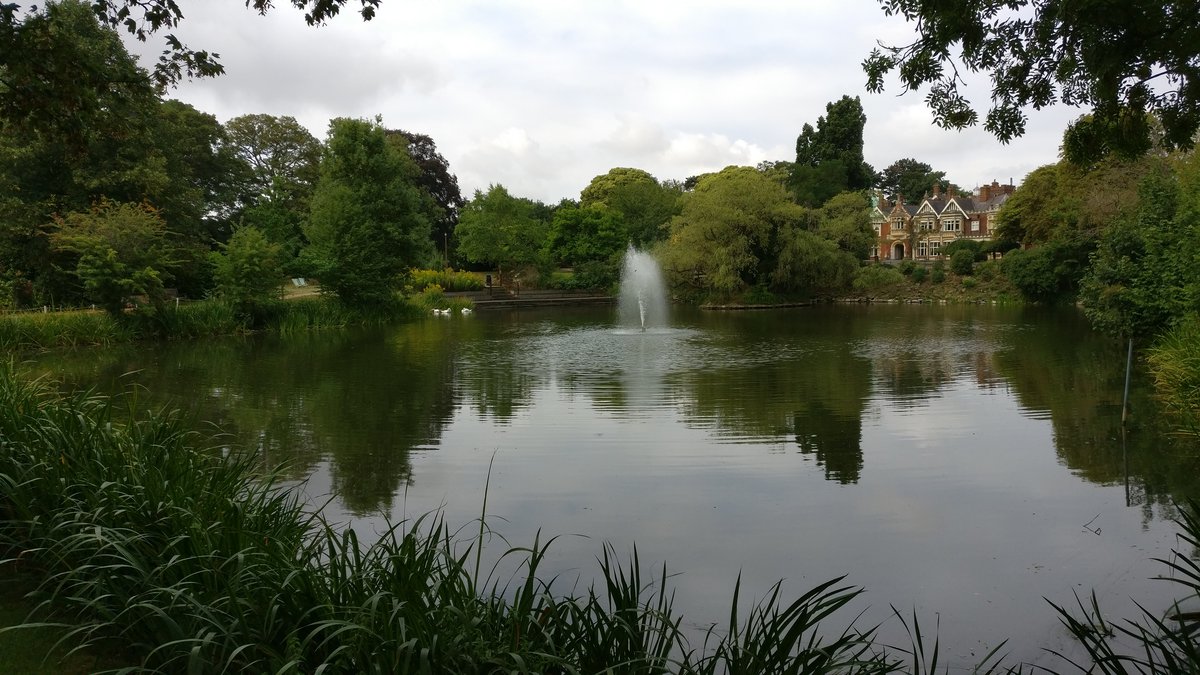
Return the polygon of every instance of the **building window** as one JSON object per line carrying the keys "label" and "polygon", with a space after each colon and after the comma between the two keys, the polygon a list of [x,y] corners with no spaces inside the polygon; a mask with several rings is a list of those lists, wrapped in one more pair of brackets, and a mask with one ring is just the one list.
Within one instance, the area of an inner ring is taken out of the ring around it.
{"label": "building window", "polygon": [[934,229],[934,220],[931,218],[923,218],[920,223],[920,230],[925,231],[929,231]]}
{"label": "building window", "polygon": [[918,257],[927,257],[927,242],[923,240],[918,242],[917,253]]}
{"label": "building window", "polygon": [[970,231],[975,232],[980,232],[980,220],[972,220],[970,223]]}
{"label": "building window", "polygon": [[893,220],[893,224],[892,229],[895,230],[904,230],[904,223],[902,218],[898,218]]}
{"label": "building window", "polygon": [[930,246],[929,250],[931,256],[936,256],[940,254],[941,241],[934,240],[930,242]]}
{"label": "building window", "polygon": [[961,219],[957,217],[944,219],[943,230],[946,231],[959,231],[961,228]]}
{"label": "building window", "polygon": [[874,232],[879,233],[881,229],[881,223],[877,221],[873,223]]}
{"label": "building window", "polygon": [[879,258],[879,252],[880,250],[878,245],[874,245],[871,249],[871,257],[875,259]]}

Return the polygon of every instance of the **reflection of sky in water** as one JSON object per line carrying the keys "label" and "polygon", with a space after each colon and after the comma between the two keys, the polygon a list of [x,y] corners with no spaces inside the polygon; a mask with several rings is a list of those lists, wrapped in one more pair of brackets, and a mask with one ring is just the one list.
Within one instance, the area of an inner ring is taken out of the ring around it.
{"label": "reflection of sky in water", "polygon": [[[644,564],[669,563],[679,607],[696,623],[724,620],[735,579],[742,572],[746,595],[762,595],[780,578],[791,595],[840,574],[866,589],[867,623],[916,608],[928,626],[940,615],[943,646],[955,665],[971,663],[1005,637],[1018,658],[1039,658],[1038,647],[1064,648],[1066,637],[1043,597],[1067,603],[1095,588],[1105,606],[1132,617],[1131,595],[1157,608],[1174,588],[1146,580],[1161,570],[1147,560],[1172,546],[1172,527],[1125,503],[1125,493],[1102,468],[1077,463],[1106,460],[1114,450],[1103,433],[1072,439],[1071,415],[1085,415],[1085,426],[1110,417],[1116,386],[1071,366],[1083,348],[1078,330],[993,308],[823,308],[741,316],[678,312],[674,328],[643,332],[614,329],[606,312],[558,312],[488,315],[398,330],[378,344],[365,339],[337,353],[338,365],[289,391],[275,383],[264,406],[311,415],[300,401],[327,387],[355,357],[368,364],[397,358],[395,367],[447,378],[443,421],[409,448],[367,448],[363,467],[382,467],[388,452],[406,453],[412,480],[399,483],[388,514],[393,519],[443,509],[449,523],[464,526],[479,515],[489,462],[494,457],[487,507],[494,527],[515,546],[556,535],[544,572],[590,579],[604,540],[624,553],[636,541]],[[348,473],[328,443],[354,444],[353,427],[340,439],[301,419],[299,436],[319,452],[306,491],[323,496],[341,482],[368,479]],[[391,388],[412,385],[384,375],[319,400],[367,405],[378,399],[404,402]],[[367,534],[383,522],[360,508],[353,526]],[[1064,398],[1081,404],[1054,418],[1050,404]],[[896,623],[888,623],[883,637],[905,643]],[[439,357],[446,362],[427,371],[411,365]],[[1080,479],[1088,469],[1107,477],[1099,483]],[[336,501],[330,512],[338,520],[350,519]]]}
{"label": "reflection of sky in water", "polygon": [[[1019,658],[1041,659],[1038,647],[1066,648],[1066,638],[1044,597],[1071,603],[1073,594],[1095,588],[1107,608],[1130,613],[1129,595],[1154,604],[1164,602],[1172,589],[1146,580],[1159,571],[1147,559],[1170,548],[1172,530],[1125,506],[1123,493],[1077,480],[1054,451],[1046,410],[1032,415],[1018,404],[999,375],[977,364],[978,356],[1004,349],[1005,325],[953,326],[935,335],[867,337],[847,343],[856,365],[870,370],[867,395],[860,403],[861,468],[851,486],[824,479],[784,422],[773,436],[726,425],[721,408],[692,405],[698,374],[721,373],[725,411],[737,416],[738,399],[765,383],[755,380],[783,361],[837,357],[843,347],[802,336],[756,335],[752,339],[690,327],[652,334],[634,334],[597,327],[528,331],[510,366],[535,372],[537,384],[526,406],[502,424],[477,415],[457,415],[445,430],[436,450],[413,455],[414,477],[403,506],[409,515],[442,506],[452,523],[478,516],[488,462],[495,455],[487,508],[512,544],[528,544],[536,535],[567,535],[553,546],[545,572],[590,578],[603,540],[624,551],[636,541],[645,563],[669,562],[679,606],[693,619],[722,620],[738,572],[751,592],[763,595],[772,581],[783,578],[793,593],[840,574],[869,589],[867,621],[887,619],[892,604],[905,613],[915,608],[930,625],[940,615],[943,645],[956,665],[968,664],[1006,638]],[[467,390],[475,369],[492,367],[483,352],[466,357],[458,376]],[[903,644],[898,624],[889,621],[882,635]],[[1095,516],[1101,536],[1081,527]],[[804,388],[801,378],[775,386]]]}

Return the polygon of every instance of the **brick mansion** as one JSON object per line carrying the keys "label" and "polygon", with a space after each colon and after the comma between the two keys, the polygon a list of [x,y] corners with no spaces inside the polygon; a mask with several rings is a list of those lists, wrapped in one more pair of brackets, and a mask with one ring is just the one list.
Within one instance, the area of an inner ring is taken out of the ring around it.
{"label": "brick mansion", "polygon": [[915,203],[906,203],[903,195],[898,195],[894,203],[888,201],[878,192],[874,195],[870,218],[877,238],[871,252],[872,259],[879,260],[922,259],[937,257],[943,246],[959,238],[987,241],[993,238],[993,225],[997,212],[1014,190],[1014,185],[995,182],[980,187],[975,195],[958,194],[953,188],[943,194],[935,183],[932,192]]}

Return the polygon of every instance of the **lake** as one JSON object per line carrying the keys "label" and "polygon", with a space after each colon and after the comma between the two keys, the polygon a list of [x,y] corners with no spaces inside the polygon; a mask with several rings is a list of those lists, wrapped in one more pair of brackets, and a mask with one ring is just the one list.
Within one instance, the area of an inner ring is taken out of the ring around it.
{"label": "lake", "polygon": [[[744,596],[762,596],[781,578],[788,598],[836,575],[864,588],[862,626],[881,621],[884,641],[908,645],[890,607],[919,616],[926,631],[939,622],[944,660],[968,666],[1005,638],[1012,659],[1063,667],[1043,650],[1071,646],[1047,600],[1069,604],[1093,591],[1113,616],[1135,616],[1131,597],[1159,611],[1177,589],[1155,577],[1175,543],[1172,501],[1200,494],[1200,452],[1170,435],[1170,424],[1158,416],[1145,373],[1134,372],[1130,429],[1123,439],[1120,420],[1125,358],[1123,347],[1090,331],[1077,311],[984,306],[818,306],[766,312],[673,311],[668,328],[642,331],[617,325],[614,308],[518,310],[438,318],[382,329],[85,350],[38,356],[29,367],[62,379],[65,387],[127,393],[124,404],[138,411],[166,406],[184,408],[204,433],[220,430],[219,444],[259,453],[331,516],[368,536],[388,522],[439,510],[452,525],[470,526],[486,502],[489,525],[515,546],[558,535],[543,569],[563,579],[562,591],[591,581],[605,541],[625,556],[636,543],[643,564],[655,571],[665,562],[690,631],[724,620],[739,573]],[[508,546],[496,536],[488,547],[497,556]]]}

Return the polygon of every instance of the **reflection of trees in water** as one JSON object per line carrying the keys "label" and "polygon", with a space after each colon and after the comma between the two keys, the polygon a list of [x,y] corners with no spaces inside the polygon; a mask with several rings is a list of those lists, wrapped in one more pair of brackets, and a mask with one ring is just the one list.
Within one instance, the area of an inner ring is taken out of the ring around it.
{"label": "reflection of trees in water", "polygon": [[823,468],[826,479],[843,484],[857,483],[863,464],[861,445],[861,416],[845,417],[821,402],[813,402],[796,410],[794,418],[795,438],[802,453],[813,455],[818,466]]}
{"label": "reflection of trees in water", "polygon": [[680,378],[680,396],[685,419],[691,425],[716,428],[720,432],[780,442],[793,437],[801,453],[811,455],[827,479],[845,484],[857,482],[863,465],[861,441],[862,415],[870,393],[871,363],[855,353],[855,344],[867,327],[860,317],[846,312],[806,311],[717,317],[713,346],[719,355],[701,367],[689,370]]}
{"label": "reflection of trees in water", "polygon": [[259,453],[268,468],[283,467],[284,477],[303,478],[321,461],[329,458],[334,489],[351,511],[361,513],[389,507],[393,496],[411,476],[408,453],[413,447],[437,442],[454,409],[452,345],[437,322],[417,322],[381,332],[314,333],[281,339],[267,338],[192,342],[139,353],[131,349],[102,350],[75,358],[46,359],[40,365],[71,382],[100,382],[112,392],[133,389],[126,400],[137,409],[170,405],[224,433],[221,442]]}
{"label": "reflection of trees in water", "polygon": [[1023,319],[1037,330],[1015,331],[995,358],[998,368],[1011,383],[1019,404],[1027,410],[1048,413],[1053,427],[1057,454],[1069,468],[1088,481],[1110,485],[1123,484],[1128,478],[1130,503],[1143,506],[1149,519],[1155,507],[1170,509],[1172,502],[1200,496],[1200,449],[1194,440],[1172,435],[1169,419],[1160,414],[1149,379],[1136,372],[1130,394],[1130,416],[1123,450],[1120,411],[1125,371],[1125,350],[1122,344],[1088,330],[1083,318],[1072,312],[1057,312],[1051,315],[1031,310]]}

